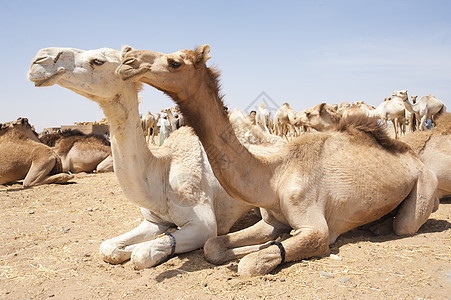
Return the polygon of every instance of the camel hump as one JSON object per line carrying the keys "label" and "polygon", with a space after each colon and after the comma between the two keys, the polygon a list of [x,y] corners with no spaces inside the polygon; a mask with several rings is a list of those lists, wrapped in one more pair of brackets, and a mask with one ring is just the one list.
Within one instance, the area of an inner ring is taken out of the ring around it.
{"label": "camel hump", "polygon": [[443,134],[450,134],[451,132],[451,113],[445,113],[447,112],[440,114],[440,116],[435,120],[436,126],[435,128],[434,126],[434,131],[437,131]]}
{"label": "camel hump", "polygon": [[379,145],[391,152],[400,153],[404,153],[410,150],[410,147],[405,143],[395,139],[391,138],[386,131],[385,126],[378,121],[377,117],[368,117],[363,114],[357,114],[355,115],[350,115],[347,117],[341,119],[337,126],[338,131],[351,133],[355,130],[362,132],[373,137]]}

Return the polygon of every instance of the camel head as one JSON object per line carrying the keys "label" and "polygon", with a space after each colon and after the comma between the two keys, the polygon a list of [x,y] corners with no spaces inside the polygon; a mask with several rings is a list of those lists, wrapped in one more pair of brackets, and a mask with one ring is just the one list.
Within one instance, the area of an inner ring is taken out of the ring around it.
{"label": "camel head", "polygon": [[325,103],[321,103],[309,109],[305,110],[304,114],[300,117],[302,123],[318,131],[323,131],[331,129],[337,125],[340,119],[340,118],[334,110],[332,106]]}
{"label": "camel head", "polygon": [[69,89],[96,102],[101,103],[112,99],[123,88],[124,83],[115,73],[116,68],[120,65],[120,51],[108,48],[104,48],[88,51],[70,48],[64,48],[52,47],[39,50],[37,54],[33,59],[29,70],[28,77],[30,81],[34,82],[35,86],[50,86],[56,84]]}
{"label": "camel head", "polygon": [[402,99],[404,101],[408,100],[408,91],[406,90],[402,90],[398,91],[394,91],[392,94],[393,97],[398,97]]}
{"label": "camel head", "polygon": [[118,67],[116,72],[123,80],[140,81],[148,84],[166,93],[172,97],[177,101],[187,100],[189,95],[198,90],[201,83],[202,77],[198,75],[200,71],[208,69],[205,64],[210,57],[208,54],[210,50],[208,45],[203,45],[194,50],[182,50],[168,54],[144,50],[135,50],[130,47],[124,47],[121,54],[122,58],[122,64]]}

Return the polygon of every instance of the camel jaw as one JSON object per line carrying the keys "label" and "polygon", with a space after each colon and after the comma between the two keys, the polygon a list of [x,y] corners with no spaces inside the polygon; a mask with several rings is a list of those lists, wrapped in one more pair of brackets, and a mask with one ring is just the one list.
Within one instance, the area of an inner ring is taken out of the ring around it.
{"label": "camel jaw", "polygon": [[121,64],[118,68],[117,67],[116,74],[124,81],[129,81],[133,80],[134,81],[138,81],[142,75],[143,75],[149,71],[150,72],[151,71],[150,67],[146,66],[147,67],[141,67],[137,69],[134,68],[126,65]]}
{"label": "camel jaw", "polygon": [[59,67],[55,73],[48,76],[44,78],[33,78],[32,75],[34,75],[30,72],[29,76],[29,80],[33,82],[37,88],[38,87],[51,86],[55,84],[59,79],[66,71],[64,67]]}

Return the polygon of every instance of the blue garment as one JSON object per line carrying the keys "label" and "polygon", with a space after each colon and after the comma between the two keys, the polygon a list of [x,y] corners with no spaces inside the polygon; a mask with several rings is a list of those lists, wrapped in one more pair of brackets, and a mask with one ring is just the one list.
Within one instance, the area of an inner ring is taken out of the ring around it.
{"label": "blue garment", "polygon": [[426,127],[427,129],[431,129],[433,128],[432,121],[431,119],[427,119],[425,122]]}

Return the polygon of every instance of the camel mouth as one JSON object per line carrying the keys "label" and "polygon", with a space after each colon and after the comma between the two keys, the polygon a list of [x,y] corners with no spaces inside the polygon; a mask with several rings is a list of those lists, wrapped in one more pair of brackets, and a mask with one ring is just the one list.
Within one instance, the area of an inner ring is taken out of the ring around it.
{"label": "camel mouth", "polygon": [[116,72],[120,77],[123,81],[129,81],[133,79],[135,81],[139,80],[141,76],[150,70],[148,67],[136,69],[132,67],[124,65],[122,65],[117,68]]}
{"label": "camel mouth", "polygon": [[32,78],[30,73],[29,75],[29,80],[33,82],[36,87],[41,87],[54,85],[59,78],[64,74],[66,70],[63,68],[59,68],[56,72],[56,73],[50,75],[45,78]]}

